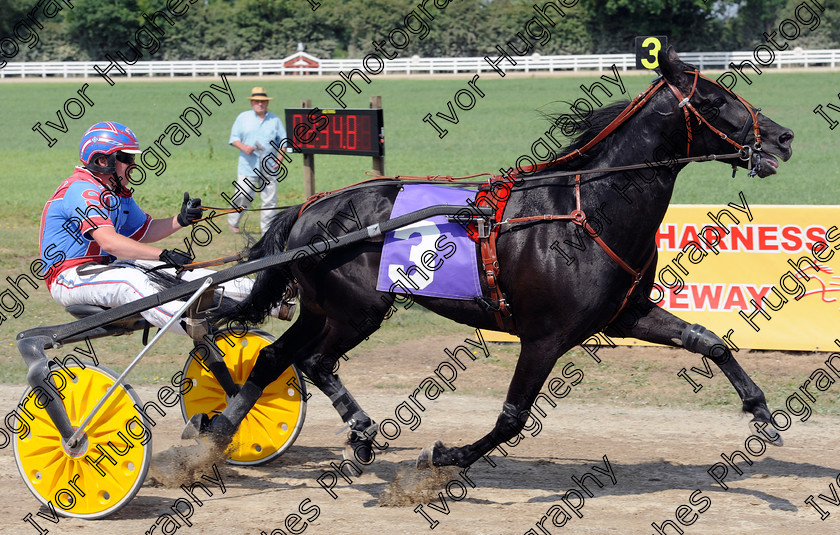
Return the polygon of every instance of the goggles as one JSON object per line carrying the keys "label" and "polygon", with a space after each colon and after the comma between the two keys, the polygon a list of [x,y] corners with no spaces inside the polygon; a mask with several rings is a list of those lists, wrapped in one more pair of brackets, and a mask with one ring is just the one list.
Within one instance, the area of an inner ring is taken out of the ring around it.
{"label": "goggles", "polygon": [[135,155],[122,152],[117,152],[115,156],[116,160],[122,163],[127,164],[133,164],[135,161]]}

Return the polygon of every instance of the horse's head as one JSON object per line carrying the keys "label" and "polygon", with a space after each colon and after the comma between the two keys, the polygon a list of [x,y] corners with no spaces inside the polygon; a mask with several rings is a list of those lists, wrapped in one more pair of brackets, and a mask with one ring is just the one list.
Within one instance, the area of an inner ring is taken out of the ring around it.
{"label": "horse's head", "polygon": [[681,107],[691,130],[691,155],[732,153],[737,149],[742,156],[737,165],[751,170],[761,178],[776,173],[779,163],[777,157],[786,162],[792,155],[791,143],[795,134],[792,130],[783,127],[760,113],[760,108],[755,108],[743,98],[712,80],[699,75],[698,68],[681,61],[671,46],[666,52],[661,51],[659,57],[660,70],[665,81],[669,83],[678,100],[682,100]]}

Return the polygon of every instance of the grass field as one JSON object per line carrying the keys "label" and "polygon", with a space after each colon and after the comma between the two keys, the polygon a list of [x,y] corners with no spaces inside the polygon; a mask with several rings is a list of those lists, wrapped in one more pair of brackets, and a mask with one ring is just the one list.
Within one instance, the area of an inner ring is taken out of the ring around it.
{"label": "grass field", "polygon": [[[77,162],[78,139],[87,127],[100,120],[116,120],[131,126],[145,148],[192,103],[188,94],[208,90],[210,84],[221,84],[220,78],[198,78],[185,81],[118,81],[114,88],[94,80],[0,83],[0,123],[0,251],[0,276],[21,274],[37,256],[38,224],[44,202]],[[446,125],[450,133],[442,140],[422,119],[425,114],[446,111],[446,103],[473,75],[438,80],[376,79],[361,94],[345,98],[351,107],[366,107],[370,95],[382,95],[385,112],[387,174],[464,174],[508,168],[546,129],[547,123],[537,111],[567,112],[567,103],[583,96],[579,86],[597,81],[597,73],[582,73],[582,77],[534,78],[504,78],[486,72],[477,83],[486,95],[471,111],[460,112],[460,125]],[[752,204],[840,204],[840,188],[836,187],[839,162],[837,133],[811,111],[817,104],[829,102],[837,90],[837,73],[767,73],[746,86],[742,81],[735,89],[777,122],[796,131],[793,160],[782,164],[779,174],[766,179],[748,178],[743,170],[732,180],[729,167],[720,163],[692,164],[680,175],[673,200],[677,203],[727,204],[742,190]],[[249,107],[245,98],[253,85],[264,85],[274,98],[269,109],[281,115],[284,107],[298,107],[302,98],[310,98],[317,107],[328,108],[333,104],[324,91],[329,81],[238,81],[230,79],[237,102],[226,101],[203,121],[201,137],[194,135],[174,150],[161,177],[150,176],[135,194],[141,206],[157,218],[174,214],[184,190],[203,198],[207,205],[221,205],[220,191],[229,191],[235,174],[236,150],[228,146],[229,129],[236,115]],[[22,382],[26,369],[12,343],[16,332],[39,325],[66,322],[67,317],[43,289],[31,292],[23,316],[8,319],[0,325],[0,382]],[[399,314],[367,343],[388,343],[429,332],[429,323],[440,332],[458,332],[461,327],[422,311]],[[362,179],[370,166],[370,159],[338,156],[317,156],[317,189],[332,189]],[[59,140],[52,149],[31,127],[37,122],[56,121],[56,110],[86,82],[92,83],[86,94],[94,103],[79,120],[68,119],[66,135],[49,128],[45,129]],[[186,342],[178,337],[168,337],[134,375],[140,381],[171,375],[180,365]],[[140,344],[136,336],[131,339],[110,339],[96,342],[105,363],[119,370]],[[278,186],[280,204],[298,203],[303,199],[301,157],[296,154],[287,179]],[[201,255],[207,259],[242,248],[242,240],[224,232]],[[621,73],[628,93],[613,97],[632,98],[648,85],[651,77]],[[170,247],[182,240],[176,235],[161,244]],[[279,324],[268,329],[277,333]]]}

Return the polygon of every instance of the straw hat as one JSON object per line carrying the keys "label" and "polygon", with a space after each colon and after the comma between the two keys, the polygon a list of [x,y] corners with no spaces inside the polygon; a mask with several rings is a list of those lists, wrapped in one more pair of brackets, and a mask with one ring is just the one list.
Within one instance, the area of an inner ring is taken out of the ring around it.
{"label": "straw hat", "polygon": [[272,100],[272,98],[267,96],[266,92],[264,88],[260,86],[257,86],[252,89],[251,94],[248,98],[248,100]]}

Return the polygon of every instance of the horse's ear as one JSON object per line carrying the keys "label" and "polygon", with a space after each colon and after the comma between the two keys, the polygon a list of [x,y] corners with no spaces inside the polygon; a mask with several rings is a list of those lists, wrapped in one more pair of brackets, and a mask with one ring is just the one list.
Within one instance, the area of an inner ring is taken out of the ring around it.
{"label": "horse's ear", "polygon": [[660,49],[659,56],[659,62],[660,70],[664,78],[669,82],[681,89],[685,89],[689,84],[689,79],[685,72],[687,65],[681,61],[673,47],[669,45],[666,51]]}

